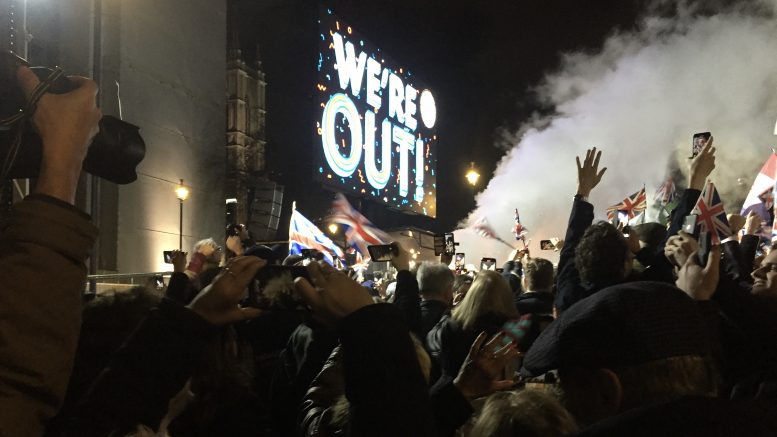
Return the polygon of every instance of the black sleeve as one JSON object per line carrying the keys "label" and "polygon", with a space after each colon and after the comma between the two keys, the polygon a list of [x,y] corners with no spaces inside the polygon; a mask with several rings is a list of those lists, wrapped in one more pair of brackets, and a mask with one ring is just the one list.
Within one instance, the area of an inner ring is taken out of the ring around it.
{"label": "black sleeve", "polygon": [[458,390],[453,384],[453,380],[449,378],[442,384],[435,385],[430,394],[431,403],[438,432],[440,437],[446,437],[454,435],[455,431],[467,422],[474,412],[474,410],[469,402]]}
{"label": "black sleeve", "polygon": [[721,271],[735,281],[742,281],[749,282],[749,277],[750,269],[746,269],[744,263],[739,242],[733,240],[722,243],[722,260]]}
{"label": "black sleeve", "polygon": [[557,280],[557,293],[555,304],[560,313],[578,301],[585,297],[585,291],[580,282],[580,277],[575,265],[575,250],[586,229],[592,224],[594,215],[593,210],[593,205],[585,201],[575,198],[566,233],[564,244],[561,250],[558,266]]}
{"label": "black sleeve", "polygon": [[420,304],[420,295],[418,283],[415,276],[410,272],[406,270],[398,271],[395,293],[394,304],[404,316],[410,330],[420,339],[426,334],[422,332],[422,320]]}
{"label": "black sleeve", "polygon": [[147,318],[117,353],[78,406],[73,418],[69,422],[65,435],[82,437],[95,436],[103,437],[115,431],[129,431],[141,423],[155,430],[168,410],[168,403],[173,396],[180,391],[191,376],[197,360],[212,335],[214,328],[193,312],[166,298]]}
{"label": "black sleeve", "polygon": [[374,304],[363,308],[342,319],[338,325],[343,353],[343,366],[345,378],[345,393],[350,405],[350,434],[354,436],[436,436],[433,418],[426,385],[406,323],[397,309],[389,304]]}
{"label": "black sleeve", "polygon": [[744,235],[741,240],[740,244],[740,248],[742,256],[742,260],[743,266],[747,269],[748,275],[752,272],[755,258],[758,247],[760,242],[760,238],[756,235]]}
{"label": "black sleeve", "polygon": [[171,275],[165,294],[165,297],[180,303],[187,306],[194,297],[194,291],[189,278],[185,273],[176,272]]}

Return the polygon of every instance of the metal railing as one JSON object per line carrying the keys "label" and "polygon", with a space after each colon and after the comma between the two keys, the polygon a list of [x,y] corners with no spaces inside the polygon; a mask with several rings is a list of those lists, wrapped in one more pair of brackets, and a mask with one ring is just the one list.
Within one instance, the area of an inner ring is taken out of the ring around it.
{"label": "metal railing", "polygon": [[159,289],[164,288],[173,272],[149,272],[147,273],[102,274],[94,275],[88,275],[85,285],[85,292],[92,293],[100,293],[110,291],[117,291],[124,290],[141,285],[148,285],[154,288]]}

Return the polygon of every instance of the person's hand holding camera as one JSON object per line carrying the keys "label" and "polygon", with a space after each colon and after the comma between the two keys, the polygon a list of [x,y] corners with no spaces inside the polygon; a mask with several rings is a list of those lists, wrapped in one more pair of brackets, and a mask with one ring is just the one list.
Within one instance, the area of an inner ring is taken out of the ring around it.
{"label": "person's hand holding camera", "polygon": [[664,254],[670,261],[674,265],[679,268],[685,264],[690,255],[699,250],[699,244],[693,237],[693,236],[683,231],[679,231],[678,234],[673,236],[668,239],[664,249]]}
{"label": "person's hand holding camera", "polygon": [[[65,94],[44,93],[38,101],[32,120],[34,126],[41,138],[43,147],[40,171],[36,187],[36,192],[54,197],[72,204],[75,202],[75,193],[82,166],[92,139],[99,131],[99,121],[103,115],[96,104],[97,85],[92,79],[75,76],[68,76],[68,80],[77,88]],[[28,99],[40,82],[36,75],[28,67],[19,67],[17,71],[17,81]]]}
{"label": "person's hand holding camera", "polygon": [[185,271],[187,263],[187,253],[180,250],[173,250],[171,256],[171,262],[173,266],[173,271],[177,273],[182,273]]}
{"label": "person's hand holding camera", "polygon": [[714,294],[718,284],[720,272],[721,248],[718,244],[711,247],[706,266],[701,266],[698,259],[698,252],[695,251],[689,255],[679,272],[676,282],[676,286],[682,290],[688,295],[695,300],[709,300]]}
{"label": "person's hand holding camera", "polygon": [[578,185],[577,194],[585,198],[589,196],[592,189],[598,185],[603,175],[607,169],[606,167],[599,171],[598,169],[601,156],[601,151],[597,151],[596,146],[594,148],[587,150],[585,160],[581,166],[580,157],[576,157],[578,176]]}
{"label": "person's hand holding camera", "polygon": [[393,267],[398,271],[409,270],[410,269],[409,265],[411,257],[408,251],[403,248],[398,242],[394,242],[390,244],[394,247],[395,252],[390,261]]}
{"label": "person's hand holding camera", "polygon": [[304,278],[296,278],[295,283],[295,288],[313,310],[317,314],[329,321],[335,322],[344,317],[368,305],[375,304],[366,289],[343,273],[336,270],[331,266],[322,261],[309,264],[307,268],[312,284]]}
{"label": "person's hand holding camera", "polygon": [[756,213],[752,211],[747,215],[744,227],[746,235],[756,235],[758,231],[761,227],[762,218]]}
{"label": "person's hand holding camera", "polygon": [[710,137],[705,143],[701,151],[690,163],[690,177],[689,188],[701,191],[704,187],[705,182],[715,167],[715,147],[713,147],[713,137]]}
{"label": "person's hand holding camera", "polygon": [[216,277],[212,284],[203,289],[192,301],[187,307],[199,315],[212,325],[221,326],[255,317],[261,314],[261,309],[239,306],[239,302],[243,299],[246,287],[260,269],[266,265],[266,261],[257,257],[248,256],[233,258]]}

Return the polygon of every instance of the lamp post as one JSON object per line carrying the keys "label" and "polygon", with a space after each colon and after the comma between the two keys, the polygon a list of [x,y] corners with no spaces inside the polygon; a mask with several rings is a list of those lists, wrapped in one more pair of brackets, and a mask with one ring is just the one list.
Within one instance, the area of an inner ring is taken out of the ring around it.
{"label": "lamp post", "polygon": [[179,250],[182,250],[182,241],[183,219],[183,202],[188,198],[189,192],[188,188],[184,184],[183,179],[180,179],[180,183],[175,190],[176,196],[179,200]]}

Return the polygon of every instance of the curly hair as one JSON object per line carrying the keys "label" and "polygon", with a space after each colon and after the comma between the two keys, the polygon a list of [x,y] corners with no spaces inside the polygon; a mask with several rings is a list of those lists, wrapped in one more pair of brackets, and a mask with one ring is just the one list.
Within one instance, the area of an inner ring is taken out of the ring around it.
{"label": "curly hair", "polygon": [[542,258],[531,258],[526,264],[524,268],[524,276],[526,279],[527,284],[526,285],[528,290],[537,291],[549,291],[553,288],[554,274],[554,265],[549,261]]}
{"label": "curly hair", "polygon": [[583,282],[591,284],[607,284],[617,282],[626,275],[625,265],[629,248],[628,244],[620,231],[609,222],[600,222],[588,227],[575,250],[575,265]]}

